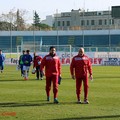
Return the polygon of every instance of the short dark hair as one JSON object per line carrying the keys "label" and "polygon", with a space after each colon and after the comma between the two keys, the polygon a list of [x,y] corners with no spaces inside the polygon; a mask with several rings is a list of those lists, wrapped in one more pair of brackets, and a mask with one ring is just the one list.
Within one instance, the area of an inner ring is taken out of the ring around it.
{"label": "short dark hair", "polygon": [[2,51],[1,48],[0,51]]}
{"label": "short dark hair", "polygon": [[21,52],[25,52],[25,50],[24,50]]}
{"label": "short dark hair", "polygon": [[49,50],[53,49],[53,48],[57,49],[53,46],[51,46]]}
{"label": "short dark hair", "polygon": [[27,53],[31,52],[29,51],[31,50],[26,50]]}

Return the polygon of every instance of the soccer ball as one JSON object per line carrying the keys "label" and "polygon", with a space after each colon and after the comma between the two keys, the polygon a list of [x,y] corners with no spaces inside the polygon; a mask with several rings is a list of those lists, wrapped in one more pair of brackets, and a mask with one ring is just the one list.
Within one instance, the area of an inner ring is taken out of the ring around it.
{"label": "soccer ball", "polygon": [[35,74],[36,73],[36,69],[34,69],[36,68],[32,69],[32,74]]}
{"label": "soccer ball", "polygon": [[42,63],[39,61],[38,64],[39,65]]}

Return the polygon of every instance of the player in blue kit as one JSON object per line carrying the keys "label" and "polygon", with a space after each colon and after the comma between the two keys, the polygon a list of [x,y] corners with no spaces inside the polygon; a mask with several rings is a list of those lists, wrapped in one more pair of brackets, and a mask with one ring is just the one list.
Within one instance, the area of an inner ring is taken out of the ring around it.
{"label": "player in blue kit", "polygon": [[30,54],[30,50],[26,50],[26,54],[23,55],[22,59],[23,63],[23,67],[24,77],[25,80],[28,80],[28,76],[30,67],[32,62],[32,56]]}

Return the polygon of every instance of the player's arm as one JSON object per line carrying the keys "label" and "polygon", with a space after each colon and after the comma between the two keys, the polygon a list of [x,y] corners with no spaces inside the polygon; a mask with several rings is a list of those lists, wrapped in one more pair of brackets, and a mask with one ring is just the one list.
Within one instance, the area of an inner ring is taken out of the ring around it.
{"label": "player's arm", "polygon": [[71,63],[70,66],[70,71],[72,79],[75,79],[74,70],[74,58],[73,58]]}
{"label": "player's arm", "polygon": [[88,61],[88,66],[89,76],[91,80],[93,79],[92,70],[92,65],[90,61],[90,58]]}
{"label": "player's arm", "polygon": [[61,76],[61,63],[59,58],[58,60],[58,68],[59,76]]}

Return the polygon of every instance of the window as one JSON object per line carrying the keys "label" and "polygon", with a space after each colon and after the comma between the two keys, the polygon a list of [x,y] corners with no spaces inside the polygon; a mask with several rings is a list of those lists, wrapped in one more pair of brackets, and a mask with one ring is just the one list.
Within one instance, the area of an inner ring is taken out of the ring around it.
{"label": "window", "polygon": [[70,26],[70,21],[67,21],[67,26]]}
{"label": "window", "polygon": [[85,21],[83,20],[81,20],[81,25],[82,27],[85,23]]}
{"label": "window", "polygon": [[64,21],[62,21],[62,26],[64,26]]}
{"label": "window", "polygon": [[58,26],[60,26],[60,21],[58,21]]}
{"label": "window", "polygon": [[113,25],[114,24],[114,20],[112,19],[109,20],[109,25]]}
{"label": "window", "polygon": [[95,25],[95,21],[93,20],[91,20],[91,25]]}
{"label": "window", "polygon": [[102,25],[102,20],[99,20],[99,25]]}
{"label": "window", "polygon": [[104,21],[104,25],[107,25],[107,20],[105,19]]}
{"label": "window", "polygon": [[114,25],[114,20],[112,18],[112,25]]}
{"label": "window", "polygon": [[89,25],[89,20],[87,20],[87,25]]}

